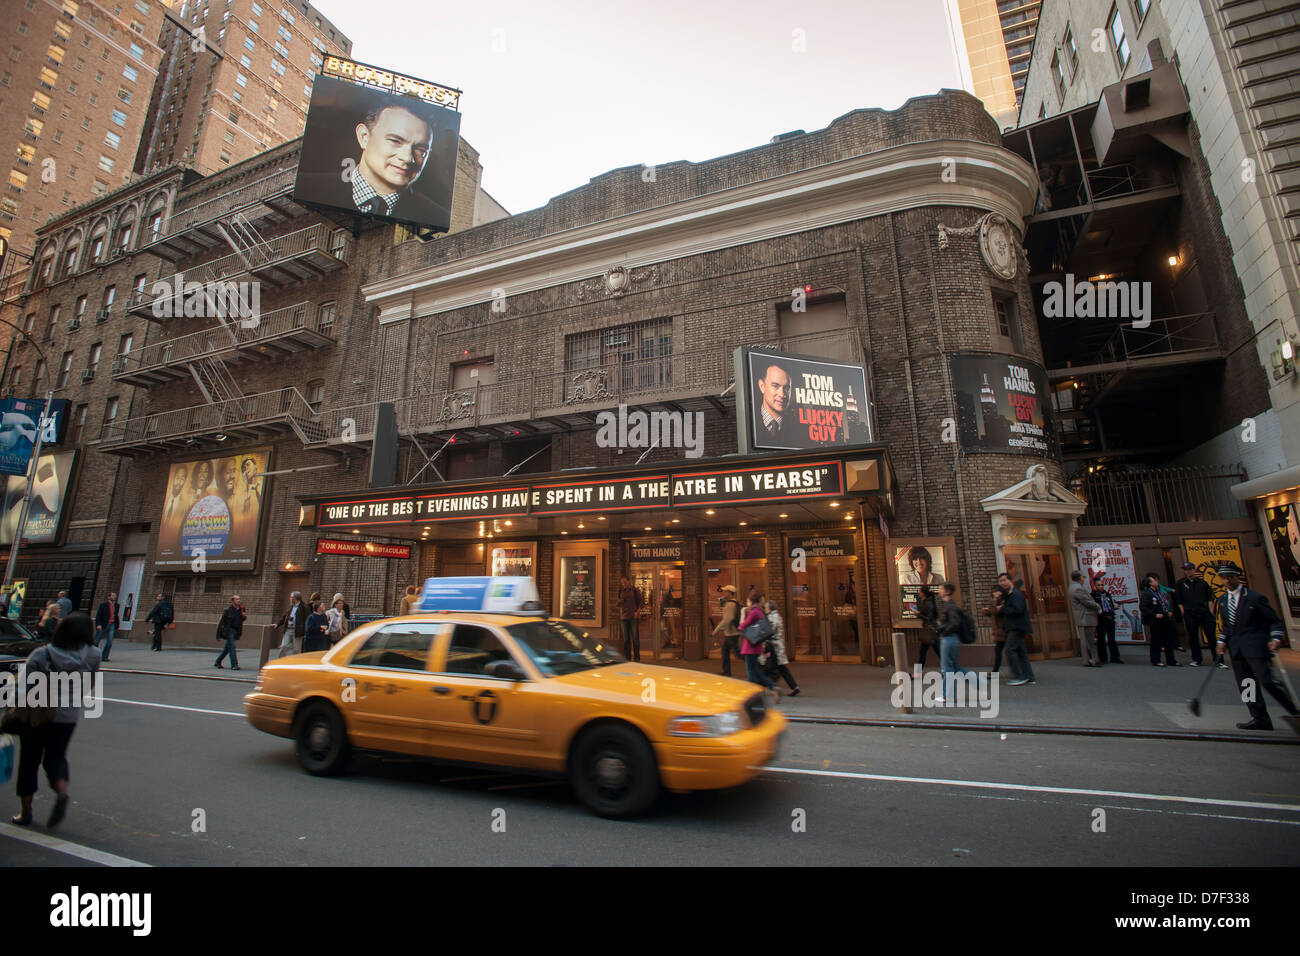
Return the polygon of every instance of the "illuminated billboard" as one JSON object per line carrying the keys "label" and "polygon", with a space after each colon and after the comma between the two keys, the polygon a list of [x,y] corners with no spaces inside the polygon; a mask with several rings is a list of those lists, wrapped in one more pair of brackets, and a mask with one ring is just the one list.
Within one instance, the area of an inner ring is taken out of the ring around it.
{"label": "illuminated billboard", "polygon": [[300,154],[294,196],[296,200],[443,233],[449,229],[459,137],[460,115],[456,110],[459,91],[337,57],[328,57],[314,83]]}
{"label": "illuminated billboard", "polygon": [[196,559],[202,557],[201,568],[207,570],[256,570],[260,524],[266,493],[266,478],[270,457],[269,448],[221,457],[173,463],[169,470],[161,507],[160,528],[154,563],[155,568],[175,571],[196,570]]}
{"label": "illuminated billboard", "polygon": [[867,444],[873,440],[867,410],[867,373],[864,365],[743,347],[735,352],[739,441],[742,454],[757,450],[806,450]]}

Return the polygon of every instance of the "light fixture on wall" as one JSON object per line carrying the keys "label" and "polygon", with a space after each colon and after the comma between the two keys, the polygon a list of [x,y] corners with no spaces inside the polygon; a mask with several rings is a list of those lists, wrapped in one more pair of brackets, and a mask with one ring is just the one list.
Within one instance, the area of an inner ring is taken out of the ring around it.
{"label": "light fixture on wall", "polygon": [[1180,261],[1180,257],[1175,253],[1168,256],[1168,264],[1171,268],[1179,265]]}
{"label": "light fixture on wall", "polygon": [[1278,341],[1278,347],[1270,352],[1270,357],[1273,378],[1278,381],[1296,373],[1295,361],[1296,345],[1292,340]]}

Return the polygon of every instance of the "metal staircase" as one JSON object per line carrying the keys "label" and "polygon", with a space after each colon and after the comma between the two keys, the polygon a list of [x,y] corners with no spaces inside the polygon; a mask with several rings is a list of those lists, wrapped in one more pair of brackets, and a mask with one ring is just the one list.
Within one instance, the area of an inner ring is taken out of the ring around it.
{"label": "metal staircase", "polygon": [[229,403],[237,410],[245,398],[223,360],[212,356],[207,356],[190,364],[189,369],[200,391],[208,403],[213,405]]}
{"label": "metal staircase", "polygon": [[242,212],[235,212],[226,222],[218,222],[216,226],[228,244],[249,269],[266,264],[272,259],[272,248],[253,224]]}

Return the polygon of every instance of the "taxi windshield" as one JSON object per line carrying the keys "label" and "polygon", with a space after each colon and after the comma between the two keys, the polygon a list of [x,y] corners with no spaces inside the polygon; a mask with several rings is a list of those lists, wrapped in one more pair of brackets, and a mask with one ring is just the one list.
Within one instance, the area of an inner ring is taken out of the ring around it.
{"label": "taxi windshield", "polygon": [[510,625],[506,629],[542,672],[548,676],[561,676],[625,661],[623,657],[609,643],[591,638],[584,632],[562,620],[537,620]]}

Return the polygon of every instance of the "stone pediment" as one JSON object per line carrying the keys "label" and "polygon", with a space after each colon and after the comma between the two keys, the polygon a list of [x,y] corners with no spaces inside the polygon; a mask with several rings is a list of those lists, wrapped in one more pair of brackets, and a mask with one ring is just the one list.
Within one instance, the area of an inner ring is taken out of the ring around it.
{"label": "stone pediment", "polygon": [[1028,467],[1025,479],[981,500],[983,510],[989,513],[1011,511],[1061,515],[1080,515],[1087,509],[1087,502],[1073,493],[1063,484],[1049,477],[1043,464],[1036,464]]}

